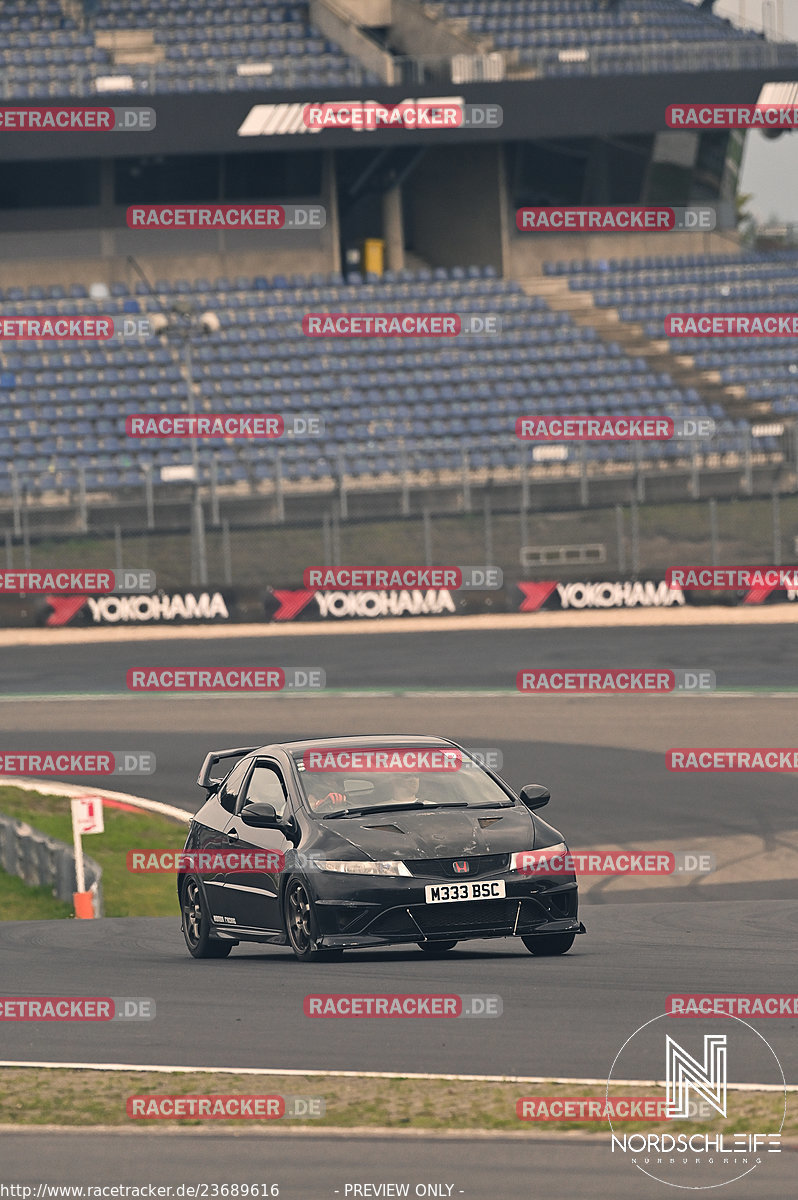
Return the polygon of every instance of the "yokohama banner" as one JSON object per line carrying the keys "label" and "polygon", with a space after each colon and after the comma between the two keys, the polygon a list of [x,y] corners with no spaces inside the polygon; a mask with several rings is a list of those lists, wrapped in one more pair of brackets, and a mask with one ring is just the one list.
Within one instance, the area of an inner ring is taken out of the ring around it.
{"label": "yokohama banner", "polygon": [[289,622],[298,621],[334,623],[356,619],[374,621],[391,618],[440,617],[507,612],[588,611],[612,609],[669,609],[687,606],[745,606],[798,602],[798,589],[756,586],[746,590],[717,592],[670,587],[665,578],[583,580],[519,580],[514,583],[506,579],[503,588],[480,591],[465,591],[434,587],[398,589],[350,590],[272,587],[237,589],[215,589],[131,594],[75,595],[0,595],[0,628],[41,627],[126,627],[159,624],[167,625]]}
{"label": "yokohama banner", "polygon": [[494,611],[509,611],[510,605],[506,589],[463,593],[445,588],[423,588],[359,590],[355,591],[304,588],[298,589],[271,589],[265,603],[268,619],[275,621],[310,620],[335,621],[345,619],[374,619],[394,617],[447,616]]}
{"label": "yokohama banner", "polygon": [[159,593],[134,595],[48,595],[38,596],[26,602],[20,598],[16,599],[22,616],[24,612],[30,619],[17,621],[1,620],[0,624],[36,624],[48,627],[77,626],[122,626],[163,623],[227,622],[230,618],[233,595],[218,591]]}
{"label": "yokohama banner", "polygon": [[798,590],[758,587],[739,591],[709,592],[705,590],[690,590],[669,586],[667,580],[662,578],[634,580],[622,579],[594,581],[518,581],[517,588],[521,595],[515,610],[523,612],[533,612],[545,610],[588,610],[622,608],[669,608],[699,605],[729,605],[793,602],[798,600]]}

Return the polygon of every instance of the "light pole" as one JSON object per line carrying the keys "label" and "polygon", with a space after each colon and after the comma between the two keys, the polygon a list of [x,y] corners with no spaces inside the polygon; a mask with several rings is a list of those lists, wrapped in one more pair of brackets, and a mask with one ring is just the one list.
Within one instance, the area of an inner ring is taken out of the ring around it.
{"label": "light pole", "polygon": [[218,318],[213,312],[197,313],[189,302],[177,302],[170,309],[164,310],[153,318],[153,331],[167,341],[174,341],[182,346],[183,370],[186,387],[186,405],[191,427],[190,441],[193,485],[192,516],[192,558],[196,567],[197,583],[204,588],[208,583],[208,570],[203,511],[200,492],[201,484],[198,445],[193,418],[197,415],[194,388],[192,338],[199,333],[215,332],[220,326]]}
{"label": "light pole", "polygon": [[128,261],[143,281],[148,291],[160,309],[151,319],[152,332],[168,341],[173,340],[183,347],[183,373],[185,378],[187,409],[192,431],[190,437],[193,488],[192,515],[192,558],[196,566],[197,580],[200,586],[208,586],[208,572],[203,513],[201,503],[198,447],[193,418],[196,414],[193,373],[192,338],[199,333],[216,333],[221,326],[218,316],[210,311],[198,313],[190,301],[177,300],[167,307],[158,295],[138,262],[132,256],[128,256]]}

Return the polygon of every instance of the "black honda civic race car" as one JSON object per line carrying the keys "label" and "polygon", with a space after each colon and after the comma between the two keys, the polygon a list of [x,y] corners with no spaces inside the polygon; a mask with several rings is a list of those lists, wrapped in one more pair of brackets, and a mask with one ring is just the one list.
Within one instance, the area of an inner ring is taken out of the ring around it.
{"label": "black honda civic race car", "polygon": [[561,955],[585,929],[577,918],[577,882],[562,834],[536,815],[551,797],[544,785],[529,784],[517,795],[504,780],[455,743],[436,737],[347,737],[215,751],[207,755],[197,781],[208,796],[192,820],[177,880],[185,942],[194,958],[222,958],[242,941],[289,945],[299,960],[338,958],[345,950],[414,942],[429,955],[441,955],[463,940],[518,937],[533,955]]}

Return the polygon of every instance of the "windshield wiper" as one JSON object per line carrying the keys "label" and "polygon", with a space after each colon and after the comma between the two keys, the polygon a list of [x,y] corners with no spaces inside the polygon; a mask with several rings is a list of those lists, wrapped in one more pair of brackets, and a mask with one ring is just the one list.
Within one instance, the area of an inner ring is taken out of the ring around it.
{"label": "windshield wiper", "polygon": [[464,801],[447,803],[425,802],[418,802],[404,803],[398,802],[385,805],[378,805],[346,810],[342,812],[327,814],[324,819],[336,819],[341,817],[361,815],[391,811],[449,808],[465,808],[470,806]]}

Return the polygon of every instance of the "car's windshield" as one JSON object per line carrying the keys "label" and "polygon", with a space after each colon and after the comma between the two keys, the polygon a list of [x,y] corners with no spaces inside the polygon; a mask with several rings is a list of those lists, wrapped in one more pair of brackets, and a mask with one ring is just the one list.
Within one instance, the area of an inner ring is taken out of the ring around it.
{"label": "car's windshield", "polygon": [[[416,770],[363,769],[316,770],[307,765],[314,760],[306,753],[299,752],[294,756],[305,799],[311,809],[324,815],[339,814],[343,812],[422,807],[480,807],[505,806],[513,802],[506,792],[472,759],[465,755],[453,766],[449,765],[442,769],[430,769],[422,765]],[[335,752],[345,761],[345,752]]]}

